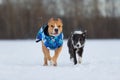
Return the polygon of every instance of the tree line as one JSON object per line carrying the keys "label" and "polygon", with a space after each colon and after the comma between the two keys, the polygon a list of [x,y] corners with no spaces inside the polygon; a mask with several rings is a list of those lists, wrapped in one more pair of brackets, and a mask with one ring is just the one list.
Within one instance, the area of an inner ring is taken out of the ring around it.
{"label": "tree line", "polygon": [[[0,39],[34,39],[36,36],[38,29],[39,31],[40,26],[47,22],[50,17],[60,17],[63,21],[64,27],[63,25],[63,30],[65,38],[68,38],[71,32],[72,31],[76,29],[83,29],[87,30],[87,37],[90,38],[120,38],[120,25],[119,20],[120,22],[120,17],[113,17],[106,16],[106,17],[101,15],[98,8],[98,0],[93,0],[93,4],[92,2],[94,8],[90,14],[85,10],[89,8],[89,7],[84,6],[84,0],[69,0],[69,2],[66,1],[68,0],[61,0],[61,2],[56,2],[53,0],[49,0],[49,2],[44,2],[47,0],[23,0],[23,2],[20,2],[20,0],[16,0],[16,2],[12,2],[11,0],[4,0],[2,4],[0,6]],[[61,3],[62,6],[62,9],[59,7],[57,3]],[[62,14],[62,10],[63,9],[64,9],[64,12]],[[114,9],[113,12],[111,13],[114,13]],[[112,15],[114,16],[114,14]]]}

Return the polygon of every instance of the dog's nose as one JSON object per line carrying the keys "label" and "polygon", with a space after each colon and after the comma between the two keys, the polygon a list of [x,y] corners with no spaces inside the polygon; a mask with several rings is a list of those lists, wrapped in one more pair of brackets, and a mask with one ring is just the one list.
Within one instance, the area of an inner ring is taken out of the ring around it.
{"label": "dog's nose", "polygon": [[58,29],[54,29],[55,32],[58,32]]}
{"label": "dog's nose", "polygon": [[77,47],[79,47],[79,44],[77,44]]}

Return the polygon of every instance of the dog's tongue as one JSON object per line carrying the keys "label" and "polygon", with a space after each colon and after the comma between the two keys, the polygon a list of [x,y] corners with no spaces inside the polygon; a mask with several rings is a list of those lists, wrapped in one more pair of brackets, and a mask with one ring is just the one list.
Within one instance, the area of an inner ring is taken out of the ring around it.
{"label": "dog's tongue", "polygon": [[57,35],[59,33],[54,33],[54,35]]}

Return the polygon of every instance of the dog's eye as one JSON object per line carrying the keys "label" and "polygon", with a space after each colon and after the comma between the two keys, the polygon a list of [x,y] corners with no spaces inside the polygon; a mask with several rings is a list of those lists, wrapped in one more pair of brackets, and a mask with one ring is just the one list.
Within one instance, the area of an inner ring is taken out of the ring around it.
{"label": "dog's eye", "polygon": [[51,25],[52,28],[55,26]]}
{"label": "dog's eye", "polygon": [[58,28],[62,27],[60,26],[59,24]]}
{"label": "dog's eye", "polygon": [[87,35],[83,34],[83,38],[84,37]]}

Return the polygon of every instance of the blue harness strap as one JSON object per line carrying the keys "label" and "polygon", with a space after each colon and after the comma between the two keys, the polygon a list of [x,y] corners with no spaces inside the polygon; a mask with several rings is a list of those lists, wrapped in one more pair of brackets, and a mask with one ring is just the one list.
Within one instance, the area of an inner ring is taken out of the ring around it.
{"label": "blue harness strap", "polygon": [[54,50],[62,46],[63,44],[63,33],[61,33],[57,36],[50,36],[45,34],[45,29],[47,26],[48,25],[43,25],[38,32],[37,37],[36,35],[36,39],[41,41],[42,40],[45,46],[49,49]]}

